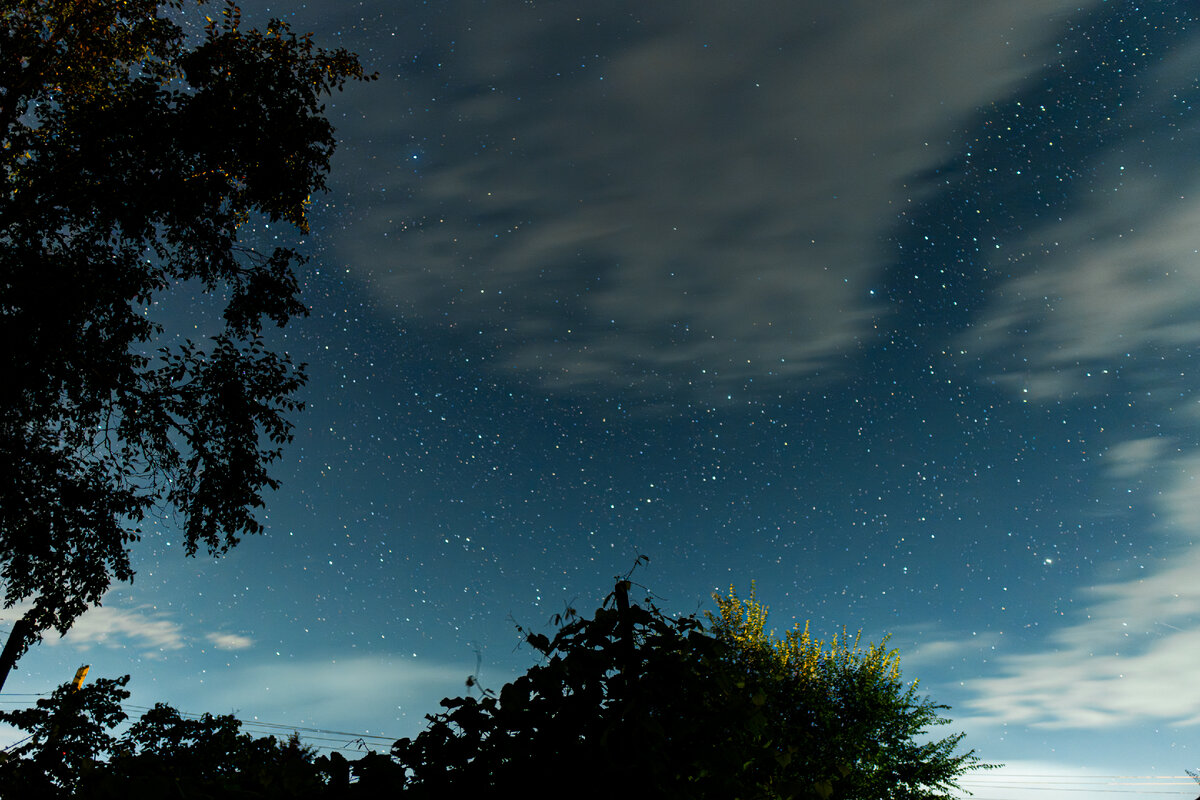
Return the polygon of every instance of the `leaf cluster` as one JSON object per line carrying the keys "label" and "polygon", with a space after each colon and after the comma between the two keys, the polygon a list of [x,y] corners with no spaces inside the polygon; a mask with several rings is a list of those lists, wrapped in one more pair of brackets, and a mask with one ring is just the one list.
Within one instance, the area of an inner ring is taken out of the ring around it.
{"label": "leaf cluster", "polygon": [[546,797],[568,792],[575,797],[770,798],[945,798],[960,773],[978,766],[972,753],[955,753],[961,735],[925,742],[927,727],[941,723],[937,706],[900,683],[894,652],[839,643],[830,646],[797,636],[778,642],[761,630],[766,610],[751,601],[717,598],[722,614],[709,631],[697,617],[666,618],[647,597],[644,606],[629,602],[630,581],[622,580],[592,619],[570,618],[552,638],[531,632],[525,638],[545,659],[496,694],[443,700],[446,711],[430,717],[430,726],[416,738],[397,741],[392,754],[409,773],[409,793],[417,797],[507,794]]}
{"label": "leaf cluster", "polygon": [[126,718],[120,707],[128,678],[101,680],[76,692],[66,685],[32,709],[0,713],[0,720],[30,732],[30,738],[0,762],[0,798],[218,798],[334,798],[507,796],[601,798],[620,796],[726,800],[926,800],[949,797],[959,775],[982,766],[971,752],[957,753],[962,734],[936,740],[928,729],[943,723],[937,706],[900,681],[896,651],[841,638],[829,644],[799,633],[779,639],[765,631],[766,609],[753,598],[722,597],[708,627],[696,616],[666,617],[648,597],[641,604],[630,601],[631,581],[622,579],[590,619],[569,610],[557,618],[554,636],[525,631],[525,641],[541,655],[541,662],[497,692],[447,699],[418,736],[397,741],[389,754],[372,753],[353,763],[336,754],[317,757],[296,740],[253,739],[229,716],[185,717],[166,705],[155,706],[117,738],[108,732]]}
{"label": "leaf cluster", "polygon": [[[291,435],[289,413],[298,409],[305,368],[267,346],[263,329],[305,314],[295,270],[304,260],[291,246],[256,249],[243,240],[248,221],[278,222],[304,233],[312,194],[323,189],[335,140],[322,100],[350,80],[368,79],[356,57],[344,50],[327,51],[275,20],[262,31],[244,29],[238,8],[226,3],[194,46],[174,19],[184,12],[179,0],[10,0],[0,21],[0,336],[6,344],[0,393],[0,573],[5,607],[30,599],[32,631],[66,628],[116,580],[132,579],[128,548],[140,535],[139,523],[156,507],[178,513],[188,554],[202,547],[217,555],[262,528],[254,513],[275,485],[267,470]],[[198,288],[222,309],[218,332],[204,340],[171,340],[153,313],[162,292],[184,285]]]}
{"label": "leaf cluster", "polygon": [[927,736],[931,728],[947,723],[938,713],[949,708],[918,695],[918,683],[903,683],[897,650],[886,648],[887,640],[863,647],[861,633],[851,637],[844,630],[829,642],[811,636],[808,625],[791,629],[781,638],[766,630],[767,608],[756,600],[754,591],[743,601],[732,588],[726,597],[714,596],[719,614],[708,614],[713,636],[728,645],[725,663],[755,689],[751,701],[765,711],[752,725],[768,735],[756,741],[783,769],[768,778],[774,796],[837,798],[950,798],[957,777],[967,770],[983,768],[972,752],[955,752],[963,737],[961,733],[938,739]]}
{"label": "leaf cluster", "polygon": [[101,679],[76,691],[66,684],[30,709],[0,713],[0,720],[30,733],[24,742],[0,757],[0,800],[157,800],[168,796],[182,800],[336,800],[369,800],[394,796],[403,783],[403,773],[386,755],[372,753],[352,762],[336,752],[322,757],[303,745],[294,734],[283,742],[273,737],[254,738],[240,730],[240,721],[229,715],[188,718],[164,703],[154,706],[117,738],[110,732],[127,718],[120,705],[130,694],[124,688],[130,676],[114,680]]}

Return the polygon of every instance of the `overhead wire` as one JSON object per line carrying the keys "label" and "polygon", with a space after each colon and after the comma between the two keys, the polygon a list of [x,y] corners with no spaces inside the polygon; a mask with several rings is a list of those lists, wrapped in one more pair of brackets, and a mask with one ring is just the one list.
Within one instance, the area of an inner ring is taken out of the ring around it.
{"label": "overhead wire", "polygon": [[1012,800],[1011,792],[1027,793],[1034,792],[1056,792],[1118,794],[1125,796],[1136,796],[1167,795],[1179,798],[1191,798],[1191,792],[1184,787],[1198,788],[1191,776],[1101,775],[1016,774],[988,776],[984,775],[964,776],[958,782],[963,790],[970,790],[971,800]]}
{"label": "overhead wire", "polygon": [[[220,715],[214,714],[211,716],[231,716],[236,719],[244,726],[250,726],[262,729],[268,729],[315,733],[339,736],[348,736],[357,739],[374,739],[390,743],[395,741],[401,737],[376,734],[342,731],[315,727],[263,721],[255,719],[251,720],[242,719],[231,714],[227,715]],[[202,718],[205,714],[190,712],[177,711],[181,717],[196,719]],[[122,704],[124,708],[144,712],[149,711],[150,707],[128,704]]]}
{"label": "overhead wire", "polygon": [[[243,719],[232,714],[210,714],[215,717],[224,716],[233,717],[239,724],[243,732],[264,735],[276,735],[282,732],[295,732],[304,743],[315,742],[338,742],[338,746],[327,744],[311,744],[315,748],[333,750],[349,749],[357,743],[362,750],[377,745],[388,747],[401,737],[388,735],[346,731],[252,719]],[[0,703],[25,705],[29,702],[6,698],[29,697],[45,697],[50,693],[0,693]],[[121,703],[122,708],[127,711],[142,713],[149,711],[151,707],[129,703]],[[207,714],[175,710],[182,718],[201,719]],[[31,737],[27,736],[17,742],[0,749],[0,752],[14,748]]]}
{"label": "overhead wire", "polygon": [[[1081,792],[1139,795],[1173,795],[1180,798],[1182,789],[1169,790],[1165,787],[1195,787],[1194,779],[1187,776],[1020,774],[989,775],[982,774],[963,776],[957,781],[963,789],[973,789],[972,800],[1010,800],[1005,797],[984,795],[979,792],[1034,791]],[[234,717],[244,732],[271,735],[284,731],[294,732],[310,747],[326,750],[345,750],[357,743],[362,750],[373,744],[389,745],[402,737],[362,732],[355,732],[237,717],[233,714],[210,714],[216,716]],[[0,702],[15,703],[24,702],[5,698],[49,696],[49,693],[5,693],[0,693]],[[152,709],[148,706],[122,703],[122,709],[143,713]],[[201,719],[207,714],[175,710],[182,718]],[[6,752],[32,737],[26,737],[1,749]],[[1145,781],[1149,783],[1121,784],[1114,781]],[[334,742],[338,744],[308,744],[312,742]]]}

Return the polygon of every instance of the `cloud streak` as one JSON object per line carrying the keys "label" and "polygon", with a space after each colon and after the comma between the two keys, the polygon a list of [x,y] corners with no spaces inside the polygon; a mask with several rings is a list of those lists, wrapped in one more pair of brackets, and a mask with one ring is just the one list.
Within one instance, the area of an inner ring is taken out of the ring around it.
{"label": "cloud streak", "polygon": [[97,606],[90,609],[78,618],[66,635],[61,637],[47,636],[43,643],[52,646],[65,645],[85,650],[93,646],[136,649],[148,657],[159,657],[164,653],[184,649],[187,640],[181,627],[165,613],[144,605],[131,608],[122,608],[111,606]]}
{"label": "cloud streak", "polygon": [[946,161],[951,132],[980,106],[1014,89],[1042,62],[1031,57],[1056,30],[1051,17],[1074,4],[1027,0],[987,8],[950,2],[856,3],[835,13],[818,5],[757,7],[689,6],[685,16],[664,7],[629,6],[630,28],[618,45],[587,58],[589,19],[566,9],[503,10],[458,32],[457,80],[477,90],[439,104],[447,133],[416,184],[397,185],[343,241],[348,262],[373,265],[371,279],[379,304],[423,324],[483,332],[497,349],[492,363],[564,390],[600,385],[694,394],[752,390],[781,378],[830,374],[868,336],[881,310],[869,293],[892,256],[885,241],[902,211],[932,190],[915,177]]}
{"label": "cloud streak", "polygon": [[233,666],[217,681],[209,681],[203,688],[190,687],[198,706],[210,710],[235,710],[241,719],[287,720],[302,724],[393,736],[414,735],[424,727],[424,714],[437,711],[439,698],[463,694],[465,677],[471,671],[465,666],[422,662],[398,656],[379,655],[329,659],[304,659]]}
{"label": "cloud streak", "polygon": [[1200,295],[1200,186],[1191,162],[1195,131],[1177,129],[1170,111],[1180,87],[1190,86],[1200,65],[1200,47],[1182,46],[1145,73],[1127,78],[1111,121],[1123,135],[1079,165],[1085,176],[1062,217],[1031,224],[992,255],[990,270],[1011,276],[997,286],[959,346],[993,368],[990,378],[1028,401],[1045,403],[1102,397],[1129,409],[1126,419],[1160,435],[1113,442],[1095,462],[1113,482],[1154,499],[1147,535],[1170,560],[1121,564],[1121,578],[1085,588],[1074,597],[1079,610],[1032,652],[1003,654],[993,658],[994,674],[964,683],[972,698],[964,705],[984,724],[1018,724],[1057,729],[1105,729],[1148,722],[1184,726],[1200,724],[1200,687],[1186,677],[1200,641],[1200,554],[1186,548],[1200,531],[1200,455],[1195,452],[1197,409],[1190,362],[1200,343],[1200,315],[1194,299]]}
{"label": "cloud streak", "polygon": [[247,636],[237,634],[219,633],[209,633],[205,638],[215,647],[222,650],[242,650],[247,649],[253,646],[253,639]]}
{"label": "cloud streak", "polygon": [[1131,77],[1110,123],[1122,132],[1120,142],[1090,156],[1079,172],[1092,178],[1080,182],[1069,212],[1059,219],[1026,226],[1027,231],[993,254],[992,271],[1014,276],[999,286],[962,346],[982,357],[1009,365],[994,378],[1034,400],[1137,390],[1188,389],[1178,368],[1200,342],[1200,314],[1193,299],[1200,295],[1200,189],[1191,160],[1198,137],[1193,130],[1178,127],[1172,111],[1200,68],[1200,48],[1193,43],[1177,49],[1146,75]]}
{"label": "cloud streak", "polygon": [[[159,659],[169,653],[182,650],[202,640],[221,650],[244,650],[253,646],[253,639],[246,635],[216,632],[202,633],[189,633],[168,613],[149,605],[126,607],[118,605],[98,605],[91,608],[79,617],[66,634],[61,637],[48,633],[41,642],[48,647],[70,647],[83,651],[96,647],[135,650],[144,658]],[[5,619],[15,619],[30,609],[29,604],[20,604],[4,612]]]}
{"label": "cloud streak", "polygon": [[987,355],[1017,352],[1022,364],[995,377],[1036,400],[1112,391],[1119,374],[1145,388],[1145,380],[1161,385],[1166,372],[1162,362],[1176,362],[1180,354],[1200,344],[1200,318],[1193,298],[1200,296],[1200,231],[1194,223],[1200,213],[1200,185],[1184,196],[1162,176],[1130,175],[1120,192],[1091,199],[1080,213],[1036,238],[1017,244],[1027,271],[1004,284],[966,344]]}
{"label": "cloud streak", "polygon": [[[1050,635],[1043,648],[1035,652],[995,656],[996,674],[964,682],[971,697],[964,705],[975,716],[959,722],[979,724],[1023,724],[1041,728],[1080,729],[1108,728],[1151,721],[1180,726],[1200,725],[1200,687],[1194,679],[1194,654],[1200,651],[1200,583],[1194,579],[1200,572],[1200,553],[1187,548],[1156,569],[1136,570],[1137,578],[1092,586],[1082,593],[1083,608],[1067,623]],[[1168,476],[1161,498],[1165,532],[1194,535],[1200,522],[1200,455],[1194,454],[1166,462],[1158,471]],[[1144,449],[1134,441],[1127,450]]]}

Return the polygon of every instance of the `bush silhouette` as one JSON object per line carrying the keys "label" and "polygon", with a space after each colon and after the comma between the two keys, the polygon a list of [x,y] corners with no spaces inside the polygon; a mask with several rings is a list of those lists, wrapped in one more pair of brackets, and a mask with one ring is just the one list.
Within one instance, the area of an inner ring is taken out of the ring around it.
{"label": "bush silhouette", "polygon": [[273,737],[255,738],[241,731],[241,723],[233,717],[206,715],[194,720],[161,703],[149,710],[118,739],[109,732],[127,718],[119,705],[130,695],[124,688],[130,676],[117,679],[101,679],[76,691],[65,684],[31,709],[0,713],[0,720],[29,732],[29,738],[0,759],[0,799],[5,800],[64,800],[71,797],[92,800],[224,800],[229,797],[244,800],[369,800],[394,796],[403,784],[403,773],[388,755],[373,753],[351,762],[336,752],[318,757],[294,735],[282,742]]}
{"label": "bush silhouette", "polygon": [[717,597],[717,614],[668,618],[647,597],[642,604],[630,602],[631,582],[623,579],[589,620],[570,611],[558,617],[555,637],[521,631],[543,660],[496,693],[446,699],[423,733],[396,742],[390,754],[371,753],[352,763],[337,753],[318,757],[297,739],[252,738],[232,716],[187,717],[159,703],[117,738],[110,731],[127,718],[121,708],[128,677],[99,680],[76,691],[66,684],[28,710],[0,712],[0,719],[31,734],[0,761],[0,799],[43,800],[66,798],[302,799],[347,798],[540,797],[607,798],[614,796],[764,800],[929,800],[949,797],[959,775],[982,766],[971,752],[957,753],[961,733],[937,740],[926,735],[943,710],[901,680],[896,652],[842,634],[825,643],[796,628],[779,639],[765,629],[767,610],[755,598]]}
{"label": "bush silhouette", "polygon": [[643,605],[629,603],[630,581],[622,580],[590,620],[569,614],[553,639],[531,632],[525,639],[546,659],[496,693],[442,700],[446,711],[429,717],[431,726],[415,738],[397,741],[392,753],[409,774],[409,793],[415,797],[519,794],[523,796],[721,798],[947,798],[957,776],[980,765],[972,752],[954,753],[962,734],[919,744],[916,738],[941,721],[940,708],[900,680],[896,651],[839,639],[827,644],[794,630],[778,641],[764,631],[766,610],[753,599],[717,598],[720,616],[710,616],[710,630],[695,616],[668,619],[647,599]]}

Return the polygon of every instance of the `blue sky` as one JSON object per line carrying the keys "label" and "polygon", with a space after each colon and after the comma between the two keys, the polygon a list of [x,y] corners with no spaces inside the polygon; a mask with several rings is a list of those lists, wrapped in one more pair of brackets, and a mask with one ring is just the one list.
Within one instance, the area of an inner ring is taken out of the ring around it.
{"label": "blue sky", "polygon": [[[170,519],[161,519],[137,549],[138,575],[61,641],[39,645],[5,689],[41,693],[88,661],[97,675],[133,674],[134,699],[327,729],[406,736],[474,671],[495,688],[533,663],[512,622],[536,628],[568,604],[592,609],[641,553],[652,559],[635,574],[674,613],[711,609],[710,592],[755,584],[780,630],[811,619],[815,630],[890,634],[906,670],[949,714],[984,760],[1011,762],[1015,775],[1177,775],[1198,767],[1200,614],[1200,505],[1196,355],[1200,334],[1200,171],[1196,167],[1200,48],[1192,5],[1064,2],[750,3],[344,3],[243,4],[248,22],[279,14],[322,42],[353,48],[382,77],[330,100],[342,144],[304,249],[314,256],[303,279],[312,316],[289,327],[278,343],[311,367],[308,401],[264,517],[269,529],[217,563],[183,558]],[[161,307],[176,322],[205,314],[210,301],[187,297]]]}

